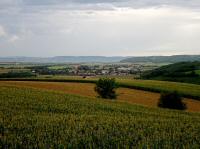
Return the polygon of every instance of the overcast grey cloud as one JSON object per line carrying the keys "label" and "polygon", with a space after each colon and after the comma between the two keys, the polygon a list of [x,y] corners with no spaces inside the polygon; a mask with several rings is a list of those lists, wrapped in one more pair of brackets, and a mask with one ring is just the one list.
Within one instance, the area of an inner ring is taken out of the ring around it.
{"label": "overcast grey cloud", "polygon": [[119,55],[162,55],[185,54],[200,54],[200,4],[199,0],[192,0],[188,1],[184,0],[135,0],[0,0],[0,56],[46,56],[69,55],[106,55],[110,56]]}

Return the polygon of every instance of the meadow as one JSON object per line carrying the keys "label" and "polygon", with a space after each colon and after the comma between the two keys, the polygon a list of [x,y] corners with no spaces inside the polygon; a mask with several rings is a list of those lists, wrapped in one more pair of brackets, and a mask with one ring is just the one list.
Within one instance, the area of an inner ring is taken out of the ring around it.
{"label": "meadow", "polygon": [[200,148],[200,113],[192,113],[173,110],[165,110],[157,108],[151,108],[119,102],[80,96],[70,95],[56,91],[50,91],[33,88],[28,88],[17,86],[10,86],[0,85],[0,148],[83,148]]}

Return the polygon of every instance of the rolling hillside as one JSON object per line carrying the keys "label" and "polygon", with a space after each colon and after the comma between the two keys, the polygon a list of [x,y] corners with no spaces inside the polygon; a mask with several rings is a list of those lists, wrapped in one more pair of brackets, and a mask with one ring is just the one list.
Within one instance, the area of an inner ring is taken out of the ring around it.
{"label": "rolling hillside", "polygon": [[72,148],[200,148],[200,113],[191,113],[169,110],[156,109],[122,103],[103,100],[102,99],[96,100],[92,99],[92,98],[69,95],[52,91],[43,91],[39,89],[34,89],[9,86],[0,86],[0,148],[65,148],[63,147]]}
{"label": "rolling hillside", "polygon": [[200,84],[200,62],[196,61],[197,62],[183,62],[172,64],[171,65],[163,66],[154,70],[149,71],[145,72],[142,76],[142,78],[147,79],[165,80],[179,82],[185,82],[189,83]]}
{"label": "rolling hillside", "polygon": [[[123,79],[117,78],[119,79],[116,79],[120,87],[135,89],[143,90],[147,91],[156,92],[161,93],[159,92],[177,91],[185,97],[187,98],[191,98],[195,99],[200,100],[200,85],[186,83],[172,82],[167,81],[147,80],[143,80],[127,79]],[[48,78],[23,78],[15,79],[17,78],[11,79],[13,78],[4,79],[0,79],[0,81],[31,81],[50,82],[67,82],[86,83],[94,83],[98,80],[98,76],[97,78],[88,78],[84,79],[81,77],[72,76],[62,77],[54,76],[56,77]]]}
{"label": "rolling hillside", "polygon": [[[82,96],[97,99],[97,94],[94,89],[95,85],[91,83],[80,83],[60,82],[37,82],[31,81],[33,82],[21,81],[0,81],[0,86],[11,86],[23,88],[34,88],[43,90],[54,91],[69,94]],[[158,106],[157,105],[160,97],[160,93],[155,93],[147,91],[119,87],[116,91],[118,96],[117,97],[117,102],[123,102],[151,107],[157,108]],[[186,105],[187,107],[186,111],[193,112],[200,112],[200,101],[193,99],[188,98],[184,98],[183,101]]]}

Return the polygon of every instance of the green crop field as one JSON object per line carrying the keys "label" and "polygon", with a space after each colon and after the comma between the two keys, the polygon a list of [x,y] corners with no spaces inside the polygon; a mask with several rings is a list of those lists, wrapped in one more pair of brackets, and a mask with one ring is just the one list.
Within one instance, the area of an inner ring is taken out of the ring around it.
{"label": "green crop field", "polygon": [[65,65],[56,65],[54,66],[49,66],[48,68],[52,70],[54,70],[65,69],[69,67]]}
{"label": "green crop field", "polygon": [[183,95],[183,96],[191,98],[200,99],[200,85],[191,84],[187,83],[171,82],[167,81],[163,81],[147,80],[136,80],[124,79],[122,80],[118,80],[119,83],[120,81],[120,85],[124,87],[132,88],[136,88],[144,90],[155,91],[155,92],[172,91],[177,91]]}
{"label": "green crop field", "polygon": [[[200,100],[200,85],[191,84],[187,83],[172,82],[166,81],[146,80],[126,79],[122,79],[118,78],[116,79],[119,84],[119,86],[127,88],[132,88],[142,90],[150,91],[154,92],[173,91],[177,91],[185,97]],[[85,79],[79,76],[56,76],[52,77],[46,76],[44,77],[33,78],[25,79],[27,78],[21,79],[0,79],[0,80],[4,80],[27,81],[37,81],[56,82],[71,82],[90,83],[94,83],[97,81],[98,77],[89,77]]]}
{"label": "green crop field", "polygon": [[200,70],[196,70],[195,72],[199,75],[200,75]]}
{"label": "green crop field", "polygon": [[45,91],[38,89],[34,89],[6,86],[0,86],[0,148],[85,148],[200,148],[200,114],[177,111],[150,108],[112,101],[108,101],[101,99],[88,98],[50,91]]}

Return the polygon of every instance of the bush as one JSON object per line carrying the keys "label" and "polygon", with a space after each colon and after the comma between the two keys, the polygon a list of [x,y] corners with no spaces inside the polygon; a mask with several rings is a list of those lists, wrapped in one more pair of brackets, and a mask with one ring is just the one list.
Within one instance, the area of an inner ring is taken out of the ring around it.
{"label": "bush", "polygon": [[115,89],[117,88],[117,84],[114,78],[100,78],[96,83],[95,91],[98,93],[101,98],[110,99],[116,99],[117,95]]}
{"label": "bush", "polygon": [[22,78],[31,77],[35,77],[36,75],[30,72],[7,72],[9,73],[4,73],[0,74],[0,78]]}
{"label": "bush", "polygon": [[175,92],[162,93],[160,98],[159,101],[158,106],[162,108],[166,108],[173,109],[182,110],[186,109],[186,107],[185,103],[182,102],[182,98],[180,94],[179,93],[175,91]]}

